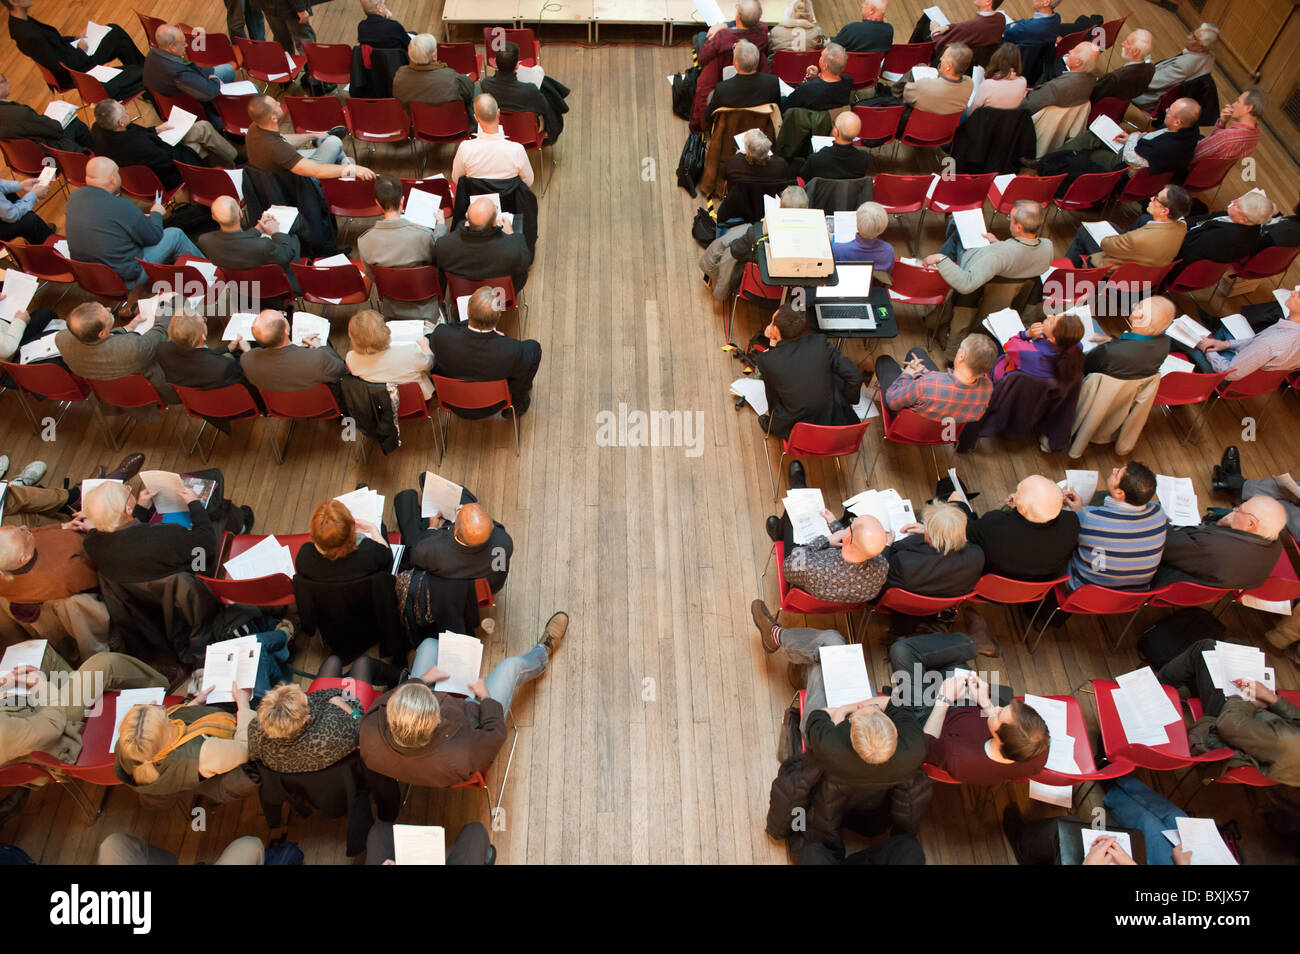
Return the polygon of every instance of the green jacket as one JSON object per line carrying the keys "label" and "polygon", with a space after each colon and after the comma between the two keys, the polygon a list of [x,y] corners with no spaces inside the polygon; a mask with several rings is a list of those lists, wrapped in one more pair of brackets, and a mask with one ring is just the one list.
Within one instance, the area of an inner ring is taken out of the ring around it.
{"label": "green jacket", "polygon": [[1225,746],[1235,748],[1234,755],[1220,765],[1225,769],[1241,765],[1253,766],[1266,776],[1284,785],[1300,786],[1300,708],[1281,697],[1267,709],[1257,709],[1254,704],[1240,697],[1228,698],[1218,717],[1207,716],[1194,723],[1189,731],[1189,740],[1194,751],[1202,752]]}

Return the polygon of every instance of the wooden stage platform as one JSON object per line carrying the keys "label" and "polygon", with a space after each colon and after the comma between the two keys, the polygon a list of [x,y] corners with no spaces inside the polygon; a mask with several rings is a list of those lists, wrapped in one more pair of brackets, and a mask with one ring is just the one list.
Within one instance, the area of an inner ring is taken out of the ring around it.
{"label": "wooden stage platform", "polygon": [[[492,26],[507,25],[514,27],[553,25],[586,26],[588,42],[599,42],[601,25],[659,27],[662,44],[672,44],[674,26],[687,26],[697,31],[705,28],[705,19],[698,10],[695,0],[446,0],[443,14],[444,38],[450,40],[452,27]],[[771,10],[764,9],[764,18],[770,25],[780,21],[782,7],[770,4]]]}

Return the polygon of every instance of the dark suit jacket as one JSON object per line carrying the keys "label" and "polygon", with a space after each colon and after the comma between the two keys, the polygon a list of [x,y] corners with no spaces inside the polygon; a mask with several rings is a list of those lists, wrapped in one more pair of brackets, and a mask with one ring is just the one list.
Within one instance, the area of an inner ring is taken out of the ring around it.
{"label": "dark suit jacket", "polygon": [[1189,227],[1177,256],[1183,263],[1183,267],[1195,260],[1207,260],[1215,262],[1237,262],[1251,255],[1259,245],[1261,226],[1240,224],[1227,220],[1220,221],[1217,214],[1209,214],[1189,220]]}
{"label": "dark suit jacket", "polygon": [[[466,322],[444,323],[437,326],[432,336],[432,347],[435,357],[434,374],[470,381],[485,381],[505,379],[508,383],[513,403],[517,405],[527,396],[540,365],[541,347],[537,340],[520,341],[495,332],[485,333],[471,330]],[[499,412],[504,405],[497,405],[491,408],[457,411],[463,418],[478,419]]]}
{"label": "dark suit jacket", "polygon": [[1260,238],[1256,251],[1272,246],[1293,247],[1300,246],[1300,214],[1288,216],[1278,217],[1262,226]]}
{"label": "dark suit jacket", "polygon": [[1126,380],[1146,378],[1156,373],[1169,352],[1170,340],[1167,335],[1162,334],[1150,338],[1138,339],[1126,339],[1118,338],[1102,344],[1089,353],[1085,359],[1085,373],[1099,373]]}
{"label": "dark suit jacket", "polygon": [[9,100],[0,100],[0,139],[27,139],[58,149],[75,152],[92,146],[89,131],[79,119],[73,118],[66,131],[58,121],[39,114],[27,105]]}
{"label": "dark suit jacket", "polygon": [[818,75],[795,86],[793,92],[788,95],[780,105],[782,112],[797,107],[815,110],[830,110],[848,105],[852,91],[852,78],[846,75],[836,82],[828,83]]}
{"label": "dark suit jacket", "polygon": [[1190,580],[1215,587],[1249,589],[1260,585],[1268,578],[1279,557],[1282,545],[1279,540],[1269,541],[1250,533],[1215,525],[1204,525],[1196,527],[1170,528],[1167,534],[1161,564],[1153,582],[1154,587],[1181,580]]}
{"label": "dark suit jacket", "polygon": [[1165,133],[1153,138],[1149,134],[1143,136],[1135,148],[1137,154],[1147,160],[1150,174],[1155,175],[1171,171],[1178,173],[1185,171],[1191,162],[1200,134],[1196,127],[1188,127],[1184,129]]}
{"label": "dark suit jacket", "polygon": [[917,594],[936,597],[955,596],[971,592],[982,574],[985,560],[983,552],[978,545],[969,543],[960,551],[942,556],[925,539],[923,534],[917,533],[903,538],[885,549],[885,553],[890,564],[885,586],[902,588]]}
{"label": "dark suit jacket", "polygon": [[357,25],[357,45],[367,45],[373,48],[383,48],[401,50],[405,50],[409,47],[410,38],[407,31],[399,21],[374,14],[369,14]]}
{"label": "dark suit jacket", "polygon": [[1035,113],[1047,106],[1074,107],[1087,102],[1096,82],[1095,74],[1088,72],[1064,72],[1030,91],[1021,107],[1031,113]]}
{"label": "dark suit jacket", "polygon": [[531,258],[525,237],[519,230],[507,235],[497,225],[481,231],[470,228],[468,222],[462,222],[458,227],[435,243],[432,263],[443,272],[471,279],[479,279],[511,276],[516,291],[522,290],[527,280]]}
{"label": "dark suit jacket", "polygon": [[97,123],[90,128],[95,154],[110,157],[120,167],[139,165],[147,166],[157,175],[164,188],[171,189],[182,184],[182,176],[174,163],[178,161],[191,165],[205,165],[199,155],[183,144],[172,146],[162,140],[152,128],[133,123],[120,131],[109,130]]}
{"label": "dark suit jacket", "polygon": [[893,44],[893,26],[888,22],[863,20],[845,25],[835,36],[832,41],[842,46],[849,52],[887,52]]}
{"label": "dark suit jacket", "polygon": [[224,387],[244,380],[244,373],[236,356],[224,349],[219,350],[207,347],[192,349],[178,347],[173,341],[167,340],[159,343],[155,353],[155,359],[162,370],[167,381],[173,385],[208,390]]}
{"label": "dark suit jacket", "polygon": [[977,519],[968,519],[967,539],[981,548],[984,554],[983,573],[992,573],[1012,579],[1038,581],[1054,579],[1064,575],[1078,542],[1079,520],[1074,511],[1064,510],[1056,518],[1045,524],[1033,524],[1014,509],[1001,508],[987,513]]}
{"label": "dark suit jacket", "polygon": [[852,406],[859,400],[863,375],[856,365],[844,355],[832,348],[824,336],[818,333],[810,333],[792,341],[784,341],[755,356],[755,364],[762,374],[771,416],[770,433],[787,438],[796,422],[822,425],[845,425],[859,423]]}
{"label": "dark suit jacket", "polygon": [[542,120],[547,142],[552,142],[562,127],[562,122],[556,112],[537,86],[518,79],[516,75],[499,73],[481,78],[479,85],[482,91],[491,95],[496,99],[500,110],[514,113],[521,112],[534,112]]}
{"label": "dark suit jacket", "polygon": [[53,73],[60,85],[65,88],[71,88],[73,84],[67,68],[87,73],[98,62],[85,52],[70,43],[77,38],[62,35],[53,27],[30,16],[25,20],[10,16],[9,21],[9,34],[20,52]]}
{"label": "dark suit jacket", "polygon": [[211,231],[198,236],[197,244],[206,257],[219,267],[236,270],[249,269],[268,264],[276,264],[284,269],[295,292],[299,290],[296,280],[288,266],[300,256],[301,252],[299,239],[294,235],[280,231],[269,237],[254,229],[245,229],[235,232]]}
{"label": "dark suit jacket", "polygon": [[851,144],[832,143],[831,145],[814,153],[805,160],[799,171],[800,177],[806,182],[814,178],[833,179],[857,179],[867,175],[870,161],[870,152]]}
{"label": "dark suit jacket", "polygon": [[413,565],[443,579],[469,579],[486,578],[493,592],[498,591],[505,583],[513,550],[513,542],[503,525],[494,521],[493,529],[487,541],[476,546],[466,546],[454,540],[454,523],[445,523],[439,528],[428,533],[413,547],[410,557]]}
{"label": "dark suit jacket", "polygon": [[281,348],[271,349],[256,347],[242,355],[240,363],[246,377],[259,391],[285,392],[303,390],[322,384],[336,385],[346,370],[345,363],[331,347],[308,348],[290,343]]}
{"label": "dark suit jacket", "polygon": [[1155,70],[1155,65],[1150,63],[1131,63],[1104,75],[1097,79],[1090,97],[1091,102],[1096,103],[1106,98],[1118,98],[1130,101],[1147,90]]}
{"label": "dark suit jacket", "polygon": [[711,127],[714,111],[719,108],[749,108],[767,104],[777,104],[780,99],[780,80],[773,74],[756,72],[751,74],[738,74],[718,84],[712,92],[708,105],[706,125]]}

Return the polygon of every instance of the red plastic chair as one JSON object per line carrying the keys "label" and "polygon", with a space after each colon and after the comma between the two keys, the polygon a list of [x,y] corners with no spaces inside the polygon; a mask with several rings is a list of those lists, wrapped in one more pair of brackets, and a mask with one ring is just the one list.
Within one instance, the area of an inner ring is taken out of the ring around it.
{"label": "red plastic chair", "polygon": [[1005,191],[1000,191],[995,183],[990,185],[987,196],[995,216],[998,214],[1009,215],[1017,201],[1024,199],[1035,201],[1046,209],[1050,204],[1066,174],[1042,177],[1025,175],[1017,175],[1008,183]]}
{"label": "red plastic chair", "polygon": [[[873,201],[884,207],[887,213],[896,216],[922,210],[932,181],[932,175],[900,175],[883,173],[876,176],[873,182]],[[909,250],[915,251],[915,237],[909,233]]]}
{"label": "red plastic chair", "polygon": [[255,268],[242,270],[218,268],[217,273],[218,280],[227,284],[235,283],[240,290],[248,289],[248,295],[240,295],[255,303],[271,300],[279,301],[294,300],[297,296],[289,282],[287,275],[281,266],[269,263]]}
{"label": "red plastic chair", "polygon": [[310,97],[306,96],[285,96],[282,101],[288,112],[294,133],[321,135],[336,127],[348,125],[348,117],[342,102],[335,96]]}
{"label": "red plastic chair", "polygon": [[1260,250],[1235,265],[1234,270],[1239,279],[1249,280],[1284,276],[1300,253],[1300,247],[1273,246]]}
{"label": "red plastic chair", "polygon": [[244,203],[234,182],[224,169],[194,166],[179,162],[175,164],[180,173],[193,202],[210,207],[215,199],[223,195],[235,198],[242,206]]}
{"label": "red plastic chair", "polygon": [[247,135],[251,122],[248,112],[248,104],[254,94],[230,95],[219,94],[212,102],[217,111],[223,125],[224,130],[227,134],[241,136]]}
{"label": "red plastic chair", "polygon": [[[428,420],[436,441],[441,449],[441,434],[431,410],[436,407],[436,397],[426,400],[418,382],[407,382],[398,385],[398,408],[397,417],[398,421]],[[479,580],[475,583],[482,583],[487,595],[487,602],[483,603],[483,591],[479,592],[479,606],[493,606],[492,594],[486,580]],[[444,451],[440,449],[439,461],[441,461]]]}
{"label": "red plastic chair", "polygon": [[961,112],[944,115],[938,115],[914,108],[908,117],[899,139],[900,142],[915,148],[929,148],[950,144],[960,123]]}
{"label": "red plastic chair", "polygon": [[[1088,615],[1105,615],[1130,614],[1128,621],[1111,648],[1118,649],[1137,612],[1146,602],[1150,595],[1146,592],[1123,591],[1094,584],[1086,584],[1071,591],[1064,583],[1055,588],[1057,605],[1049,615],[1030,649],[1031,654],[1035,651],[1044,633],[1058,612]],[[1038,616],[1037,611],[1029,624],[1031,629]]]}
{"label": "red plastic chair", "polygon": [[[1112,762],[1121,759],[1139,767],[1157,771],[1179,770],[1199,763],[1221,761],[1230,757],[1234,750],[1222,747],[1200,755],[1191,754],[1185,725],[1181,717],[1165,726],[1170,741],[1159,745],[1148,745],[1130,742],[1125,735],[1112,694],[1119,687],[1116,681],[1092,680],[1104,750],[1107,758]],[[1179,709],[1179,693],[1174,687],[1163,686],[1175,709]]]}
{"label": "red plastic chair", "polygon": [[1224,263],[1214,262],[1207,259],[1197,259],[1182,267],[1168,282],[1164,290],[1166,293],[1181,292],[1190,293],[1217,286],[1219,282],[1232,267],[1232,263]]}
{"label": "red plastic chair", "polygon": [[29,245],[16,242],[0,242],[11,257],[17,261],[21,269],[44,282],[68,284],[75,282],[76,278],[70,267],[69,262],[55,251],[52,243],[62,236],[52,236],[46,244],[36,245]]}
{"label": "red plastic chair", "polygon": [[448,273],[444,275],[449,318],[456,314],[454,310],[456,298],[472,295],[479,288],[490,287],[501,292],[505,312],[517,308],[521,310],[520,321],[520,337],[523,337],[527,322],[528,305],[522,302],[514,288],[512,279],[508,276],[478,279],[470,279]]}
{"label": "red plastic chair", "polygon": [[1089,114],[1088,121],[1089,126],[1098,116],[1103,115],[1107,116],[1117,123],[1121,123],[1129,105],[1130,100],[1120,97],[1107,97],[1093,104]]}
{"label": "red plastic chair", "polygon": [[[304,42],[302,46],[305,54],[309,73],[318,82],[345,86],[351,82],[351,68],[353,56],[353,47],[348,44],[331,44],[315,42]],[[442,51],[440,45],[439,50],[440,56]]]}
{"label": "red plastic chair", "polygon": [[476,53],[475,45],[471,42],[439,42],[437,48],[437,59],[451,68],[477,82],[480,78],[482,73],[482,57]]}
{"label": "red plastic chair", "polygon": [[[165,412],[167,405],[153,384],[143,374],[130,374],[115,379],[99,380],[87,380],[87,385],[100,403],[122,409],[134,409],[151,407]],[[98,403],[94,405],[94,410],[104,432],[107,443],[115,450],[120,449],[122,440],[134,426],[135,420],[130,417],[115,435]]]}
{"label": "red plastic chair", "polygon": [[242,57],[244,71],[249,78],[268,84],[273,82],[288,85],[293,83],[302,71],[307,61],[306,56],[290,56],[278,42],[252,40],[244,37],[236,37],[235,42]]}
{"label": "red plastic chair", "polygon": [[[65,67],[70,76],[85,107],[91,108],[102,100],[111,98],[103,83],[88,73],[84,73]],[[144,91],[140,91],[121,100],[123,107],[137,101]],[[137,103],[137,117],[140,110]]]}
{"label": "red plastic chair", "polygon": [[731,331],[739,303],[743,301],[752,304],[761,311],[771,312],[780,306],[782,298],[782,288],[762,283],[759,266],[753,262],[746,262],[742,271],[742,277],[724,320],[724,338],[727,343],[731,344]]}
{"label": "red plastic chair", "polygon": [[73,152],[47,147],[48,153],[54,158],[57,163],[59,171],[70,188],[79,188],[86,185],[86,169],[91,156],[83,153]]}
{"label": "red plastic chair", "polygon": [[917,229],[918,241],[927,211],[935,211],[944,215],[957,211],[981,209],[996,177],[995,173],[983,174],[955,174],[949,177],[940,176],[933,184],[933,190],[928,192],[919,219]]}
{"label": "red plastic chair", "polygon": [[1096,295],[1097,289],[1111,270],[1111,265],[1092,268],[1077,268],[1072,267],[1056,267],[1043,284],[1043,307],[1052,307],[1067,306]]}
{"label": "red plastic chair", "polygon": [[[1264,775],[1252,765],[1242,765],[1228,769],[1214,781],[1224,784],[1239,784],[1255,787],[1271,787],[1281,783]],[[1193,721],[1199,721],[1203,716],[1203,706],[1200,698],[1191,697],[1186,700]],[[1276,695],[1289,701],[1294,705],[1300,706],[1300,690],[1278,690]]]}
{"label": "red plastic chair", "polygon": [[204,105],[188,94],[179,91],[174,94],[168,95],[150,89],[150,94],[156,103],[163,118],[169,117],[173,108],[179,108],[189,112],[201,119],[205,119],[206,113]]}
{"label": "red plastic chair", "polygon": [[436,177],[425,179],[402,179],[403,201],[409,199],[410,192],[417,189],[439,196],[440,200],[440,207],[444,213],[445,217],[450,218],[451,212],[454,206],[455,198],[454,184],[445,178]]}
{"label": "red plastic chair", "polygon": [[781,612],[801,614],[805,617],[811,615],[844,615],[848,632],[849,640],[853,641],[852,614],[860,611],[868,604],[862,603],[846,603],[821,601],[803,590],[790,586],[785,577],[783,567],[785,555],[784,541],[775,541],[760,578],[761,587],[765,592],[765,580],[768,567],[775,560],[779,597],[778,616]]}
{"label": "red plastic chair", "polygon": [[931,307],[942,304],[951,288],[937,269],[916,266],[896,260],[891,271],[892,284],[888,288],[889,297],[894,303]]}
{"label": "red plastic chair", "polygon": [[354,305],[369,302],[371,283],[360,260],[350,260],[352,264],[321,267],[291,263],[290,267],[299,284],[302,299],[315,304],[330,305]]}
{"label": "red plastic chair", "polygon": [[[894,443],[929,446],[936,473],[941,472],[933,447],[940,445],[955,445],[962,428],[958,428],[950,440],[945,437],[946,425],[941,421],[930,420],[910,409],[892,411],[885,405],[883,393],[878,400],[884,440]],[[869,486],[884,448],[882,444],[871,466],[867,482]]]}
{"label": "red plastic chair", "polygon": [[97,297],[117,301],[123,301],[129,297],[130,293],[122,278],[110,267],[101,263],[76,261],[69,259],[68,261],[79,284],[83,290]]}
{"label": "red plastic chair", "polygon": [[3,154],[6,162],[13,171],[23,178],[38,177],[42,172],[46,164],[47,154],[36,142],[24,139],[0,139],[0,150]]}
{"label": "red plastic chair", "polygon": [[881,75],[888,79],[905,75],[913,67],[919,65],[928,65],[932,59],[935,45],[932,41],[910,44],[893,44],[882,60]]}
{"label": "red plastic chair", "polygon": [[1159,117],[1163,115],[1172,103],[1182,96],[1183,83],[1176,83],[1165,91],[1150,110],[1146,110],[1150,116]]}
{"label": "red plastic chair", "polygon": [[1240,603],[1247,596],[1266,602],[1289,602],[1300,599],[1300,578],[1285,547],[1280,551],[1278,560],[1266,581],[1255,589],[1243,591],[1237,595],[1236,602]]}
{"label": "red plastic chair", "polygon": [[1218,188],[1231,170],[1236,166],[1239,160],[1235,159],[1206,159],[1192,165],[1183,183],[1184,189],[1190,193],[1202,192]]}
{"label": "red plastic chair", "polygon": [[856,105],[851,108],[861,121],[860,141],[883,145],[895,140],[905,107],[901,105],[878,107]]}
{"label": "red plastic chair", "polygon": [[53,73],[43,66],[34,63],[41,77],[52,97],[56,99],[62,98],[62,94],[73,91],[74,87],[61,85]]}
{"label": "red plastic chair", "polygon": [[[1078,700],[1071,696],[1046,696],[1066,704],[1067,732],[1074,740],[1074,758],[1078,772],[1064,773],[1045,768],[1031,779],[1041,784],[1060,786],[1072,785],[1083,782],[1094,782],[1117,778],[1132,772],[1135,766],[1127,759],[1115,758],[1104,768],[1098,770],[1089,740],[1089,734]],[[1086,793],[1080,793],[1080,800]]]}
{"label": "red plastic chair", "polygon": [[[233,384],[224,387],[209,389],[200,389],[173,385],[187,414],[201,422],[194,439],[186,452],[192,456],[199,447],[202,434],[209,424],[208,419],[241,419],[260,416],[261,412],[244,384]],[[204,461],[208,460],[221,431],[214,427],[214,437],[201,457]]]}
{"label": "red plastic chair", "polygon": [[1106,296],[1128,296],[1153,293],[1160,288],[1172,266],[1143,266],[1133,262],[1123,262],[1098,286],[1095,297],[1100,300]]}
{"label": "red plastic chair", "polygon": [[878,82],[886,54],[882,52],[863,53],[859,52],[848,52],[846,67],[844,73],[852,78],[854,90],[874,85]]}
{"label": "red plastic chair", "polygon": [[346,220],[382,216],[384,210],[378,205],[375,195],[374,180],[361,180],[326,179],[319,180],[331,214],[342,217]]}
{"label": "red plastic chair", "polygon": [[157,47],[156,37],[157,29],[167,24],[166,20],[142,13],[138,10],[133,12],[135,12],[145,34],[147,42],[150,47]]}
{"label": "red plastic chair", "polygon": [[[541,128],[541,122],[537,114],[530,112],[511,113],[503,110],[499,113],[500,127],[507,139],[522,144],[527,153],[542,152],[544,145],[544,134]],[[553,178],[556,158],[552,148],[552,161],[546,184],[542,188],[541,196],[545,195]]]}
{"label": "red plastic chair", "polygon": [[410,118],[398,100],[392,97],[376,99],[352,98],[348,100],[347,109],[349,124],[354,141],[370,143],[372,154],[376,143],[386,143],[407,142],[411,147],[414,159],[414,144],[411,138],[411,123]]}
{"label": "red plastic chair", "polygon": [[[213,68],[224,65],[231,65],[237,68],[243,64],[239,54],[225,33],[186,28],[187,56],[199,68]],[[195,42],[201,36],[202,43]],[[202,112],[195,115],[202,117]]]}
{"label": "red plastic chair", "polygon": [[442,299],[443,292],[436,267],[430,265],[402,268],[385,267],[372,265],[369,270],[377,293],[381,298],[408,303],[415,303]]}
{"label": "red plastic chair", "polygon": [[876,612],[898,613],[910,616],[921,617],[931,616],[952,608],[973,597],[974,592],[948,597],[934,597],[921,595],[898,587],[888,587],[883,593],[877,602],[869,608],[865,628],[868,628],[872,617]]}
{"label": "red plastic chair", "polygon": [[1145,202],[1159,193],[1172,180],[1173,172],[1152,175],[1147,168],[1143,168],[1129,178],[1119,195],[1115,197],[1114,203],[1129,201]]}
{"label": "red plastic chair", "polygon": [[472,382],[433,374],[432,378],[439,405],[448,414],[443,428],[442,447],[447,448],[451,417],[457,414],[454,409],[477,410],[504,404],[503,411],[508,410],[510,419],[513,423],[516,440],[516,455],[520,455],[520,445],[518,415],[514,410],[507,381],[503,379],[477,382]]}
{"label": "red plastic chair", "polygon": [[1240,400],[1274,393],[1295,369],[1267,370],[1254,371],[1235,381],[1223,380],[1217,388],[1218,397],[1229,400]]}
{"label": "red plastic chair", "polygon": [[131,198],[152,204],[155,196],[159,196],[164,205],[169,204],[183,187],[183,183],[170,189],[164,188],[156,173],[146,165],[119,166],[121,181],[121,192]]}
{"label": "red plastic chair", "polygon": [[[234,580],[226,578],[215,578],[199,575],[198,577],[220,601],[224,605],[245,605],[262,607],[290,605],[295,601],[292,578],[283,574],[272,574],[267,576],[244,580]],[[277,535],[277,540],[284,539]]]}
{"label": "red plastic chair", "polygon": [[809,51],[780,50],[774,53],[771,58],[771,72],[790,86],[797,86],[803,82],[809,66],[818,67],[821,53],[815,50]]}
{"label": "red plastic chair", "polygon": [[1116,47],[1120,31],[1127,20],[1132,15],[1131,12],[1126,14],[1121,18],[1104,22],[1101,28],[1103,32],[1104,44],[1104,50],[1108,53]]}
{"label": "red plastic chair", "polygon": [[1147,605],[1156,608],[1177,608],[1201,606],[1219,601],[1227,597],[1235,595],[1236,590],[1210,586],[1190,581],[1178,581],[1164,586],[1150,593]]}
{"label": "red plastic chair", "polygon": [[1081,43],[1088,42],[1093,38],[1091,29],[1086,29],[1062,36],[1057,41],[1054,53],[1055,57],[1063,57],[1076,46]]}
{"label": "red plastic chair", "polygon": [[[830,458],[834,460],[838,476],[842,477],[841,457],[861,454],[863,440],[870,422],[866,420],[854,425],[829,426],[798,422],[793,427],[790,436],[782,440],[782,451],[776,471],[783,473],[784,458],[788,455],[794,458]],[[769,478],[772,488],[773,500],[777,500],[777,486],[771,469],[770,456],[764,455],[768,458]]]}
{"label": "red plastic chair", "polygon": [[1056,197],[1052,200],[1054,208],[1066,211],[1081,211],[1093,209],[1106,203],[1120,180],[1126,173],[1125,167],[1110,172],[1085,174],[1078,177],[1070,185],[1063,196]]}
{"label": "red plastic chair", "polygon": [[461,101],[456,101],[434,105],[412,101],[409,105],[411,113],[413,135],[419,141],[431,143],[457,143],[471,137],[468,115]]}
{"label": "red plastic chair", "polygon": [[70,372],[60,364],[43,362],[28,364],[0,361],[0,365],[16,384],[15,392],[24,411],[37,434],[41,433],[41,425],[30,407],[26,395],[31,395],[37,399],[54,402],[60,409],[55,422],[60,423],[72,403],[88,399],[90,392],[88,382]]}
{"label": "red plastic chair", "polygon": [[332,420],[342,416],[334,395],[326,384],[321,384],[312,388],[287,392],[261,391],[268,416],[288,421],[284,441],[273,447],[278,463],[283,463],[287,449],[297,423],[301,420]]}
{"label": "red plastic chair", "polygon": [[210,285],[204,273],[192,263],[207,261],[189,256],[184,256],[172,264],[151,263],[139,258],[135,258],[146,274],[151,291],[177,291],[187,298],[202,296],[206,298]]}
{"label": "red plastic chair", "polygon": [[976,585],[973,598],[978,601],[999,604],[1018,604],[1041,601],[1054,587],[1068,582],[1068,575],[1049,581],[1021,581],[990,573],[984,573]]}
{"label": "red plastic chair", "polygon": [[[515,29],[496,27],[483,27],[484,47],[488,66],[496,70],[495,51],[502,48],[505,42],[514,42],[519,48],[519,64],[526,66],[535,66],[538,60],[539,50],[534,31],[528,28]],[[441,43],[438,49],[441,53]]]}
{"label": "red plastic chair", "polygon": [[[1170,422],[1175,422],[1171,408],[1204,403],[1214,394],[1227,373],[1199,373],[1191,362],[1186,361],[1187,371],[1172,371],[1161,376],[1154,400],[1154,406],[1159,407]],[[1204,414],[1181,438],[1181,443],[1188,443],[1203,422]]]}

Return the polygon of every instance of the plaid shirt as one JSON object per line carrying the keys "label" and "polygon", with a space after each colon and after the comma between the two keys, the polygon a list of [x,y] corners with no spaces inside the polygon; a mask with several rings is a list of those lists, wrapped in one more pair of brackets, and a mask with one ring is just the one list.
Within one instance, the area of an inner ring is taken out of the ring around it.
{"label": "plaid shirt", "polygon": [[941,421],[951,418],[958,424],[979,419],[985,412],[992,392],[992,383],[986,375],[969,385],[962,384],[951,373],[926,370],[916,377],[903,374],[891,385],[885,395],[885,403],[891,411],[910,409],[930,420]]}
{"label": "plaid shirt", "polygon": [[1193,161],[1239,159],[1251,154],[1258,142],[1260,135],[1259,128],[1236,122],[1225,128],[1221,120],[1215,124],[1213,132],[1198,143],[1194,152]]}

